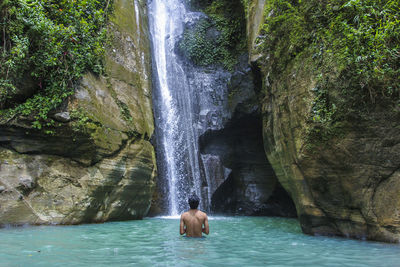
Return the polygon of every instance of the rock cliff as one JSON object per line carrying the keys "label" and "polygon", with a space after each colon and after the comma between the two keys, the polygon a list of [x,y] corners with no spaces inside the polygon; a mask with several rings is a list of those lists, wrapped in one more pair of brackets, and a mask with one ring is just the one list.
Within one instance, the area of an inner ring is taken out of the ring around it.
{"label": "rock cliff", "polygon": [[[400,234],[399,212],[400,202],[400,117],[399,108],[390,104],[376,103],[368,107],[368,115],[363,117],[354,117],[348,116],[341,120],[338,132],[322,138],[317,124],[312,120],[315,101],[315,89],[317,82],[315,70],[321,68],[311,54],[304,53],[284,62],[285,59],[275,58],[270,54],[265,54],[258,48],[266,38],[261,26],[265,21],[266,17],[274,14],[264,12],[266,0],[249,1],[248,29],[250,57],[253,64],[261,69],[262,90],[264,94],[262,106],[264,146],[268,158],[280,182],[294,200],[302,229],[306,233],[316,235],[337,235],[354,238],[394,242],[399,242]],[[335,71],[335,59],[332,59],[331,78],[333,83],[346,85]],[[273,71],[276,64],[285,64],[280,72]],[[334,97],[339,96],[339,90],[329,92]]]}
{"label": "rock cliff", "polygon": [[89,222],[101,222],[113,220],[140,219],[148,212],[156,173],[154,150],[150,140],[154,130],[151,97],[150,49],[147,20],[147,12],[144,1],[116,0],[114,4],[114,15],[111,19],[108,30],[112,37],[111,44],[105,55],[106,75],[98,77],[90,73],[86,74],[76,89],[74,94],[50,115],[59,123],[51,135],[31,127],[32,118],[28,116],[16,118],[0,125],[0,224],[75,224]]}

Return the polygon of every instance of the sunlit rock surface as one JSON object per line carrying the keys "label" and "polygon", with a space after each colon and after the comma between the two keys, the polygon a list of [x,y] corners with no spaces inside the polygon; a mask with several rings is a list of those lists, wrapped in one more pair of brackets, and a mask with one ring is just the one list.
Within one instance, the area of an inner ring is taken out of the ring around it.
{"label": "sunlit rock surface", "polygon": [[147,13],[144,1],[136,1],[116,0],[114,15],[111,19],[109,30],[112,35],[112,44],[106,51],[106,77],[97,77],[88,73],[82,80],[74,95],[51,116],[62,125],[54,129],[55,133],[50,135],[31,128],[31,118],[19,118],[0,126],[0,219],[0,224],[49,224],[54,223],[69,224],[115,220],[138,219],[146,215],[150,205],[156,171],[154,149],[149,141],[154,131],[151,95],[149,38],[148,34]]}
{"label": "sunlit rock surface", "polygon": [[381,107],[372,112],[365,121],[346,121],[342,136],[333,138],[328,141],[317,144],[310,139],[308,128],[313,98],[312,89],[315,85],[312,75],[313,63],[303,64],[311,61],[293,62],[288,65],[284,75],[270,77],[268,55],[259,54],[256,50],[254,40],[258,33],[258,26],[263,19],[263,1],[250,1],[248,34],[251,38],[250,57],[255,65],[261,69],[264,97],[262,105],[264,145],[269,160],[280,182],[294,200],[303,231],[308,234],[337,235],[355,238],[395,242],[400,240],[400,114],[398,110]]}

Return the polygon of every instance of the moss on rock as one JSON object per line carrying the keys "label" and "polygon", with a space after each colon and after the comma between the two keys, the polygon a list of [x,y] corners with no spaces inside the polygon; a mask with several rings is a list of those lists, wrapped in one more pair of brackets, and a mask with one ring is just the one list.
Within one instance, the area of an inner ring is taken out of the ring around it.
{"label": "moss on rock", "polygon": [[188,1],[190,6],[195,9],[199,9],[204,12],[209,17],[200,19],[195,25],[186,29],[179,46],[184,55],[198,65],[205,66],[219,64],[231,71],[238,62],[238,55],[243,54],[246,49],[245,19],[244,10],[239,0],[230,1],[226,0],[218,0],[216,1]]}

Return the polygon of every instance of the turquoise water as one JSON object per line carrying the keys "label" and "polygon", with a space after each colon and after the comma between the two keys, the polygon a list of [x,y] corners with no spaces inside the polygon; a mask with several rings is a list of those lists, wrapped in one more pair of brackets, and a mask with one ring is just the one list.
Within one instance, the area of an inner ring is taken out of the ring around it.
{"label": "turquoise water", "polygon": [[210,219],[210,235],[205,238],[187,238],[179,236],[179,219],[153,218],[137,221],[75,226],[46,226],[0,229],[0,266],[191,266],[400,266],[400,245],[322,237],[313,237],[302,234],[297,221],[292,219],[257,217],[216,217]]}

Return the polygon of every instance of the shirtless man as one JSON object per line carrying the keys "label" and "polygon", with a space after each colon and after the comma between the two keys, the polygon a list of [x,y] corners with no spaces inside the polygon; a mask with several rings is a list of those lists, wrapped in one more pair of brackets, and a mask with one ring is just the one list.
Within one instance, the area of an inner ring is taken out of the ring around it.
{"label": "shirtless man", "polygon": [[199,198],[194,194],[188,198],[188,203],[189,201],[190,211],[185,212],[181,215],[180,224],[180,235],[186,234],[187,237],[202,237],[202,233],[209,234],[209,227],[207,214],[197,209],[199,202]]}

